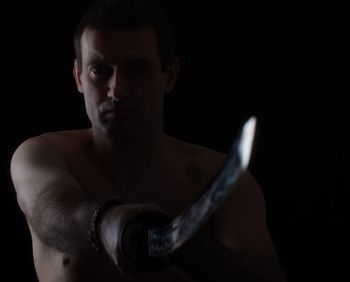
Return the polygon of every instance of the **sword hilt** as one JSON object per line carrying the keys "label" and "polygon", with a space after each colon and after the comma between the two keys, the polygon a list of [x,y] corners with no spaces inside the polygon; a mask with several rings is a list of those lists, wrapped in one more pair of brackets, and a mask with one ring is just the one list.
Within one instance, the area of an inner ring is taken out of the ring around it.
{"label": "sword hilt", "polygon": [[122,232],[119,246],[121,254],[123,258],[122,263],[120,266],[122,273],[128,276],[132,276],[138,273],[147,272],[157,272],[162,270],[169,266],[170,262],[169,256],[157,257],[151,257],[149,254],[149,230],[153,228],[163,226],[169,223],[172,219],[167,215],[158,211],[147,211],[136,216],[126,224]]}

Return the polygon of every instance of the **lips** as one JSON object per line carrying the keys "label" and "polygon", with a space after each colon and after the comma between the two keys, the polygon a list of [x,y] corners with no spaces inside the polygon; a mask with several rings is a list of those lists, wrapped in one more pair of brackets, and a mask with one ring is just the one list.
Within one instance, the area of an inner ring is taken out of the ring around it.
{"label": "lips", "polygon": [[131,117],[136,115],[136,113],[134,110],[126,109],[116,108],[112,108],[114,109],[109,109],[104,111],[103,114],[104,117],[108,119],[108,118],[125,117]]}

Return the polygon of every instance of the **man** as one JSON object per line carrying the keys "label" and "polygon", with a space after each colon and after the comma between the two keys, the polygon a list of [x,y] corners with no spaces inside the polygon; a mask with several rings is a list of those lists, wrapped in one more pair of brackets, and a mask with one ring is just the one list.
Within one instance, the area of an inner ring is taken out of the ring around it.
{"label": "man", "polygon": [[169,259],[164,266],[151,272],[129,265],[121,248],[125,226],[136,217],[147,215],[151,219],[174,217],[187,207],[211,178],[223,161],[224,155],[209,149],[179,141],[163,133],[163,95],[173,89],[179,72],[179,62],[173,53],[173,45],[168,21],[157,7],[148,1],[136,0],[102,0],[93,5],[87,12],[77,28],[74,41],[76,54],[73,72],[78,90],[83,95],[87,114],[91,122],[91,129],[85,129],[48,133],[28,139],[15,151],[11,163],[11,174],[16,191],[19,205],[26,217],[31,232],[35,267],[40,282],[63,281],[193,281],[285,281],[265,221],[265,207],[263,195],[257,183],[248,172],[241,178],[234,191],[200,232]]}

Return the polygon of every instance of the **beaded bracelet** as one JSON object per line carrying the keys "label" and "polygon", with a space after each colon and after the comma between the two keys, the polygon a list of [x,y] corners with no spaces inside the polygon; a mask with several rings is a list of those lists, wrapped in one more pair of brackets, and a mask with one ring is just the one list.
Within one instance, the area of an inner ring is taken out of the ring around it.
{"label": "beaded bracelet", "polygon": [[93,213],[91,220],[89,232],[89,237],[90,243],[92,247],[95,251],[99,251],[103,249],[102,243],[98,233],[98,225],[99,225],[103,214],[110,208],[117,205],[120,205],[121,203],[117,198],[113,198],[111,199],[102,201],[98,204]]}

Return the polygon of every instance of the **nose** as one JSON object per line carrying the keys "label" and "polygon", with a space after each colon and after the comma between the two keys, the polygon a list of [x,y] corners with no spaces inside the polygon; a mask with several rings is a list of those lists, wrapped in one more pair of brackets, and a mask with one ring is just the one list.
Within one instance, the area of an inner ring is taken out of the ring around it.
{"label": "nose", "polygon": [[125,78],[121,72],[116,68],[115,69],[108,82],[108,88],[107,97],[112,99],[118,102],[122,100],[123,100],[129,96],[128,92],[127,83]]}

